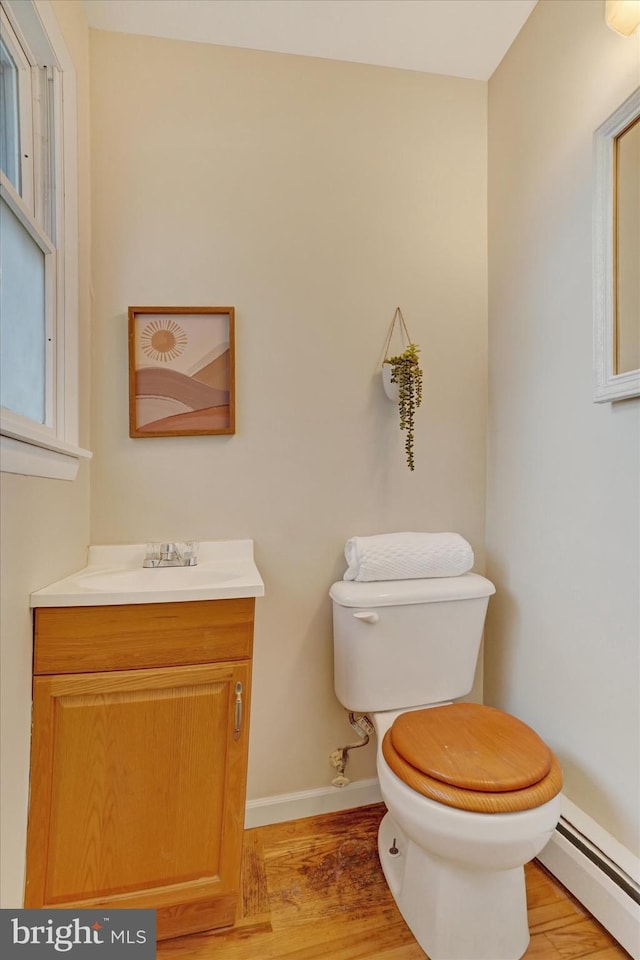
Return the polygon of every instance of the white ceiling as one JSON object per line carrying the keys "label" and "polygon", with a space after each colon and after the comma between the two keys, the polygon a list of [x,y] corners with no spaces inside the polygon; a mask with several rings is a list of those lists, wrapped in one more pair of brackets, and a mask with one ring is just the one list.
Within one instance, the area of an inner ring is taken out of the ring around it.
{"label": "white ceiling", "polygon": [[81,0],[91,27],[101,29],[379,65],[482,80],[490,78],[538,0]]}

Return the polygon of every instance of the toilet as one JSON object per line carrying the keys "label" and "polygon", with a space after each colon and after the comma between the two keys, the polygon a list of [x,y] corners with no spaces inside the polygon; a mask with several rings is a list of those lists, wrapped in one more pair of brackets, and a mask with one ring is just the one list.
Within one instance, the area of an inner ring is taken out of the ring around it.
{"label": "toilet", "polygon": [[341,581],[333,584],[334,681],[337,698],[348,711],[369,715],[377,736],[377,773],[387,811],[379,827],[378,848],[384,876],[402,915],[429,960],[520,960],[529,944],[524,866],[542,850],[552,835],[560,815],[561,770],[556,758],[537,734],[523,722],[495,708],[459,701],[472,687],[489,598],[496,590],[489,580],[472,572],[453,577],[369,582]]}

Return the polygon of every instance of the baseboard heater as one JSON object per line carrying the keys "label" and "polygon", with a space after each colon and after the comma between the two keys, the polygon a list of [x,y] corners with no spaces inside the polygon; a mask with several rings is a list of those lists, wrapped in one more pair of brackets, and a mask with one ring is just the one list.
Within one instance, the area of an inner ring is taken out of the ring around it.
{"label": "baseboard heater", "polygon": [[[625,867],[637,872],[635,859],[621,858],[624,866],[617,863],[568,819],[562,816],[549,842],[537,858],[586,908],[601,923],[635,960],[640,960],[640,877],[632,876]],[[588,827],[592,823],[582,815]],[[609,839],[604,832],[600,831],[605,839]]]}
{"label": "baseboard heater", "polygon": [[594,864],[618,887],[636,903],[640,905],[640,886],[627,874],[562,816],[556,827],[557,832],[564,837],[576,848]]}

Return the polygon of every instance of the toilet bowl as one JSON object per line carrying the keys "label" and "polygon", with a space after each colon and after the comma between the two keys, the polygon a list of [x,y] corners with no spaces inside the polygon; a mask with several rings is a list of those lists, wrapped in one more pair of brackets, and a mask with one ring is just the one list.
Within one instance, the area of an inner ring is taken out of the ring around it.
{"label": "toilet bowl", "polygon": [[[377,770],[382,796],[388,811],[379,828],[378,851],[385,879],[406,922],[430,960],[520,960],[529,944],[524,876],[524,864],[538,855],[551,837],[560,815],[561,776],[555,757],[540,796],[549,798],[526,808],[489,813],[457,807],[421,794],[392,769],[385,757],[384,746],[395,720],[403,717],[403,712],[372,713],[377,739]],[[470,791],[469,803],[476,807],[485,800],[489,807],[510,801],[508,796],[521,791]]]}
{"label": "toilet bowl", "polygon": [[379,828],[378,849],[385,878],[403,917],[429,960],[521,960],[529,942],[524,865],[541,851],[551,837],[560,815],[561,769],[550,749],[530,727],[498,709],[457,701],[468,694],[472,685],[489,597],[496,589],[486,578],[470,573],[456,577],[401,581],[335,583],[331,589],[334,620],[334,678],[337,697],[346,709],[370,715],[377,737],[377,774],[387,811]]}

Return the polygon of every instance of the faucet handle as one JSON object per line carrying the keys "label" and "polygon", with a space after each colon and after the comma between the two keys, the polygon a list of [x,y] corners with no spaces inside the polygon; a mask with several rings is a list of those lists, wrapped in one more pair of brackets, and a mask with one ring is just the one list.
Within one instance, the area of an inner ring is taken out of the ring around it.
{"label": "faucet handle", "polygon": [[199,541],[186,541],[180,545],[182,559],[186,565],[197,565],[199,544]]}
{"label": "faucet handle", "polygon": [[160,561],[160,552],[161,544],[157,542],[148,542],[146,548],[146,553],[143,562],[143,567],[153,567],[158,565]]}

